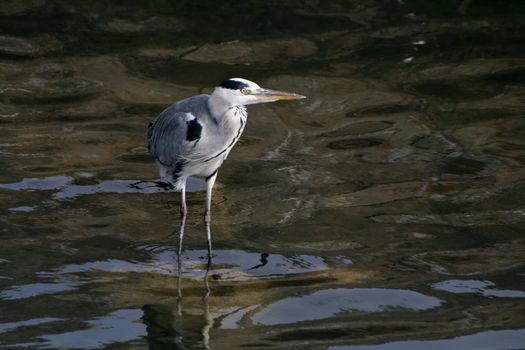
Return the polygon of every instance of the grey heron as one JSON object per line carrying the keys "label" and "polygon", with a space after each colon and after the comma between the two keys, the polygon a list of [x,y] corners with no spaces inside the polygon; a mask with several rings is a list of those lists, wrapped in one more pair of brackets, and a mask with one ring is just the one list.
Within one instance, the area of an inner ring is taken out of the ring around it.
{"label": "grey heron", "polygon": [[180,248],[182,241],[187,210],[186,201],[186,182],[189,177],[200,177],[206,179],[206,203],[204,217],[207,233],[208,253],[211,257],[211,206],[212,190],[220,167],[240,137],[245,127],[247,119],[246,105],[271,102],[282,100],[295,100],[305,98],[305,96],[293,93],[266,89],[251,81],[240,78],[231,78],[218,85],[210,95],[204,94],[198,95],[176,102],[159,114],[148,127],[149,151],[155,158],[160,171],[161,179],[170,183],[181,192],[181,202],[180,211],[181,215]]}

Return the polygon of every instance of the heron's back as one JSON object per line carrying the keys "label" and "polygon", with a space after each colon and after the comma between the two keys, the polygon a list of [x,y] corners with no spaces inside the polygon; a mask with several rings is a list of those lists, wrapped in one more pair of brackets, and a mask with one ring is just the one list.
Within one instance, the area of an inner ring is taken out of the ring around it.
{"label": "heron's back", "polygon": [[175,103],[160,113],[150,125],[148,130],[149,148],[150,152],[156,159],[161,172],[161,177],[171,177],[171,181],[185,180],[188,176],[196,176],[207,177],[216,172],[235,144],[243,131],[246,119],[245,108],[239,107],[227,111],[221,118],[217,119],[212,116],[208,107],[209,95],[198,95]]}

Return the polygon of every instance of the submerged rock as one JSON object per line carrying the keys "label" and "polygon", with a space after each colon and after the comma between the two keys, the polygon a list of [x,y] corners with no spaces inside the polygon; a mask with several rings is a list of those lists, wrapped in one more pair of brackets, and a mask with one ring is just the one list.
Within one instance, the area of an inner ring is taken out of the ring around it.
{"label": "submerged rock", "polygon": [[505,58],[493,58],[491,59],[476,59],[463,62],[459,64],[439,65],[424,68],[415,73],[415,80],[423,81],[434,80],[458,80],[468,78],[475,78],[499,75],[500,74],[507,73],[514,70],[521,70],[525,68],[525,59]]}
{"label": "submerged rock", "polygon": [[520,88],[506,89],[508,90],[489,99],[483,99],[476,101],[462,102],[457,104],[455,108],[456,112],[480,115],[492,115],[496,113],[497,117],[504,115],[519,114],[521,115],[525,109],[525,93],[521,87]]}
{"label": "submerged rock", "polygon": [[484,274],[492,272],[505,270],[518,267],[523,265],[523,260],[522,258],[525,251],[524,241],[511,244],[504,244],[482,249],[475,249],[448,251],[442,251],[417,254],[403,261],[403,264],[430,271],[441,274],[470,275]]}
{"label": "submerged rock", "polygon": [[297,166],[288,166],[277,169],[276,172],[280,174],[285,175],[293,184],[303,186],[310,186],[315,184],[315,186],[324,185],[330,185],[343,183],[343,180],[336,177],[328,171],[323,170],[316,168],[309,167],[296,165]]}
{"label": "submerged rock", "polygon": [[444,135],[440,133],[424,133],[426,134],[415,135],[410,142],[410,153],[405,156],[400,158],[404,161],[409,161],[413,160],[420,161],[434,161],[451,155],[452,153],[461,151],[461,147],[452,141]]}
{"label": "submerged rock", "polygon": [[439,215],[435,214],[406,214],[380,215],[372,217],[373,221],[384,223],[411,224],[449,225],[459,227],[491,226],[498,225],[508,225],[517,224],[525,222],[525,209],[516,209],[514,210],[505,210],[477,213],[455,213]]}
{"label": "submerged rock", "polygon": [[5,54],[19,56],[36,57],[45,55],[49,53],[61,50],[64,45],[57,39],[49,35],[43,35],[36,37],[29,38],[7,35],[0,35],[0,54]]}
{"label": "submerged rock", "polygon": [[385,27],[370,33],[370,37],[376,39],[397,39],[410,36],[427,31],[425,27],[420,24],[406,24],[402,26]]}
{"label": "submerged rock", "polygon": [[141,109],[148,109],[144,112],[155,114],[158,113],[169,104],[175,101],[199,93],[196,88],[178,85],[166,82],[137,77],[129,73],[125,65],[116,56],[108,55],[107,56],[91,57],[73,57],[67,60],[68,67],[74,72],[74,75],[82,76],[91,81],[104,88],[104,91],[109,92],[107,96],[114,96],[123,101],[127,102],[127,106],[141,106]]}
{"label": "submerged rock", "polygon": [[[363,133],[370,132],[384,128],[386,125],[378,125],[376,120],[378,114],[388,114],[388,118],[383,115],[382,119],[392,119],[396,117],[393,112],[399,109],[413,109],[420,103],[412,96],[395,91],[380,83],[367,80],[320,76],[319,75],[299,76],[281,75],[262,82],[262,86],[274,86],[287,91],[293,91],[306,95],[306,99],[294,105],[294,114],[286,108],[276,109],[286,123],[300,129],[310,129],[315,128],[317,133],[321,131],[326,132],[322,136],[337,137],[346,131],[352,130],[352,124],[348,124],[350,118],[357,119],[361,122],[366,123],[357,127],[363,129]],[[337,129],[343,125],[344,130],[339,133]],[[297,115],[297,118],[292,118],[290,114]],[[363,118],[373,118],[370,122]],[[336,132],[334,136],[330,132]]]}
{"label": "submerged rock", "polygon": [[334,251],[349,250],[358,249],[363,247],[363,245],[357,242],[348,240],[347,241],[333,240],[324,240],[317,242],[307,242],[291,243],[287,243],[288,247],[301,251],[310,251],[308,250],[317,251],[329,252]]}
{"label": "submerged rock", "polygon": [[336,150],[346,150],[364,148],[378,146],[383,144],[384,140],[377,138],[357,138],[353,139],[348,139],[330,142],[327,146],[328,148]]}
{"label": "submerged rock", "polygon": [[206,44],[194,51],[181,57],[186,60],[205,63],[239,64],[246,65],[260,65],[275,61],[280,57],[284,57],[292,59],[302,58],[314,54],[317,50],[317,46],[312,40],[301,38],[296,39],[276,40],[271,40],[255,42],[233,41],[214,44]]}
{"label": "submerged rock", "polygon": [[180,32],[186,28],[182,21],[174,17],[163,16],[161,17],[153,17],[140,21],[118,18],[112,18],[99,22],[96,27],[98,30],[114,34],[135,34],[157,32]]}
{"label": "submerged rock", "polygon": [[330,208],[341,207],[363,206],[380,204],[399,200],[420,197],[423,195],[426,189],[426,184],[422,182],[408,182],[406,183],[399,183],[380,185],[368,188],[358,191],[334,196],[321,199],[320,202],[322,206]]}
{"label": "submerged rock", "polygon": [[175,48],[146,48],[142,49],[137,52],[137,56],[142,58],[149,59],[165,59],[180,58],[180,56],[185,54],[196,49],[196,46],[187,46],[189,47]]}
{"label": "submerged rock", "polygon": [[34,9],[41,7],[45,5],[47,1],[45,0],[4,0],[0,2],[0,14],[4,16],[22,15]]}
{"label": "submerged rock", "polygon": [[97,92],[100,85],[94,81],[73,75],[69,66],[62,64],[46,64],[38,66],[31,64],[22,64],[0,63],[0,80],[2,80],[2,89],[0,89],[0,96],[10,98],[14,100],[22,99],[25,100],[29,99],[50,100],[78,98]]}
{"label": "submerged rock", "polygon": [[364,122],[353,123],[346,125],[332,131],[324,133],[319,136],[324,137],[331,137],[329,138],[343,137],[351,135],[359,135],[377,132],[390,128],[395,123],[390,121],[362,121]]}

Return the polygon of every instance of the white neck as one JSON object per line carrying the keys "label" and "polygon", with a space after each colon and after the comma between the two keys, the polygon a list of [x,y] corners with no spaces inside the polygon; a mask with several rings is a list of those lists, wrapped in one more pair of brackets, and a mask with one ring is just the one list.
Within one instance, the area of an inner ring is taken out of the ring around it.
{"label": "white neck", "polygon": [[214,118],[219,119],[223,116],[228,109],[238,104],[236,104],[217,93],[213,93],[210,97],[208,101],[208,107],[211,113]]}

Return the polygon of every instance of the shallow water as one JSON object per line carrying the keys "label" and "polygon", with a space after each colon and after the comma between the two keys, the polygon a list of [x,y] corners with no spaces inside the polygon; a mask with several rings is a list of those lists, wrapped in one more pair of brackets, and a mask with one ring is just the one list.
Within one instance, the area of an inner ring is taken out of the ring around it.
{"label": "shallow water", "polygon": [[[253,1],[218,5],[213,1],[99,1],[80,3],[46,0],[0,2],[0,349],[171,349],[175,348],[378,349],[525,349],[525,237],[525,131],[524,58],[525,6],[519,1],[353,1],[293,2]],[[239,75],[271,88],[293,91],[309,97],[302,101],[251,106],[246,131],[220,172],[213,205],[213,262],[208,266],[202,214],[204,204],[203,181],[189,183],[189,212],[182,255],[178,265],[178,194],[155,183],[158,170],[147,152],[145,130],[153,117],[176,99],[207,91],[223,79]]]}

